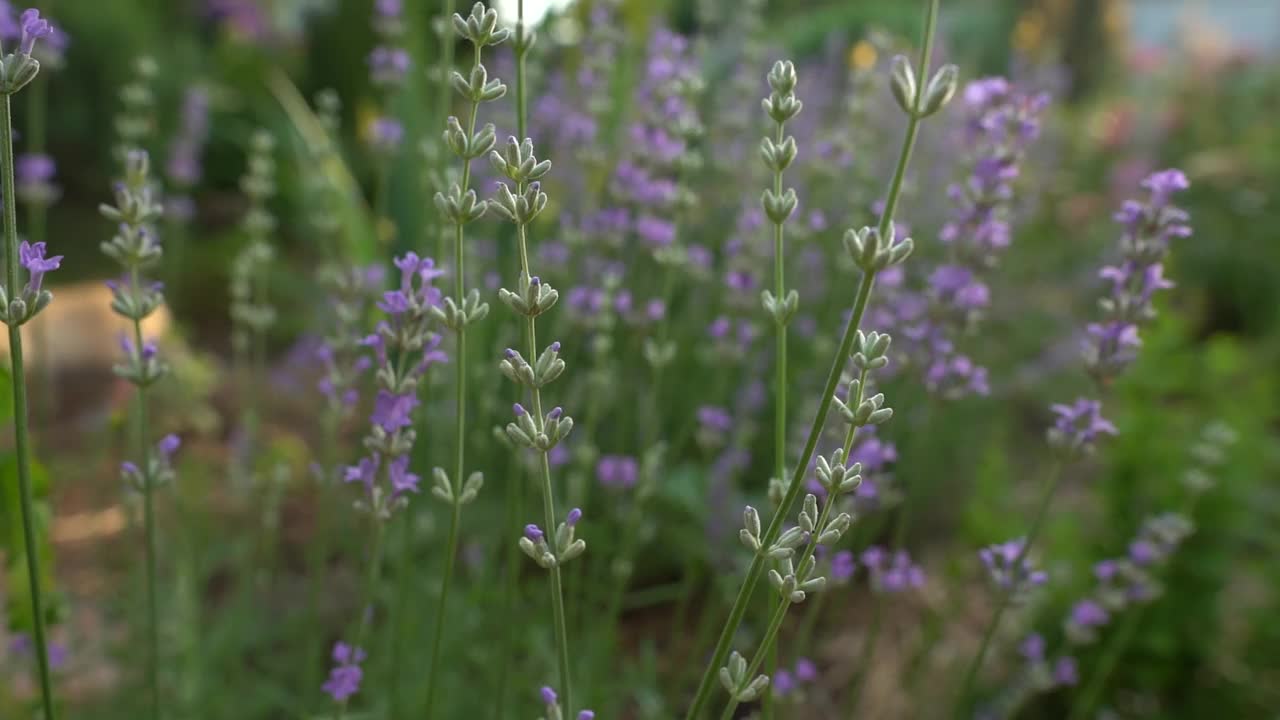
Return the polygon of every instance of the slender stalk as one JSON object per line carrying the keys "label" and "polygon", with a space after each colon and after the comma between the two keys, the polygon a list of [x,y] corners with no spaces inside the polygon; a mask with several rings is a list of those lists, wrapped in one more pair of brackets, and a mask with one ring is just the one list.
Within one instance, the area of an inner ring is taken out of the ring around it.
{"label": "slender stalk", "polygon": [[[987,626],[977,652],[968,667],[959,693],[956,698],[954,712],[957,717],[961,716],[973,690],[973,685],[985,658],[1003,615],[1011,604],[1017,589],[1016,580],[1012,587],[1002,593],[1000,600],[992,617]],[[1048,509],[1064,476],[1062,463],[1056,460],[1050,468],[1039,504],[1019,553],[1009,565],[1013,568],[1019,568],[1037,539],[1043,527]]]}
{"label": "slender stalk", "polygon": [[[828,375],[819,407],[800,457],[795,464],[790,483],[782,502],[761,539],[763,547],[771,546],[779,535],[785,519],[804,487],[804,474],[816,448],[832,402],[832,397],[850,352],[874,284],[875,272],[867,272],[861,279],[850,317]],[[755,587],[765,568],[764,554],[757,553],[748,569],[747,574],[721,633],[714,652],[704,671],[695,696],[686,715],[686,720],[695,720],[700,717],[709,699],[716,675],[727,657],[732,639],[745,613]],[[907,127],[878,227],[881,236],[886,236],[894,216],[921,119],[913,113],[908,115]],[[919,67],[927,70],[931,54],[939,0],[930,0]],[[924,83],[919,83],[915,101],[918,108]]]}
{"label": "slender stalk", "polygon": [[445,566],[441,582],[440,598],[437,604],[436,623],[432,644],[432,663],[430,667],[430,677],[427,694],[426,717],[431,718],[434,705],[435,695],[441,669],[439,665],[443,632],[447,610],[447,599],[450,592],[456,559],[461,509],[460,503],[455,499],[451,507],[450,526],[448,535]]}
{"label": "slender stalk", "polygon": [[[457,339],[454,362],[456,371],[455,386],[455,457],[453,481],[457,488],[452,501],[450,527],[446,545],[445,574],[442,578],[436,626],[433,631],[432,656],[429,674],[425,715],[432,718],[439,677],[441,641],[444,628],[444,616],[450,590],[457,549],[461,507],[459,497],[465,478],[467,351],[465,323],[461,323],[455,329]],[[461,222],[454,226],[454,289],[459,307],[463,306],[466,295],[464,230]],[[480,103],[473,102],[470,109],[467,131],[468,138],[474,137]],[[460,191],[465,195],[469,188],[472,172],[470,160],[464,160]],[[481,65],[483,47],[477,43],[474,47],[474,65]]]}
{"label": "slender stalk", "polygon": [[[46,633],[39,558],[36,543],[36,517],[34,512],[29,461],[30,450],[29,423],[21,332],[17,323],[8,326],[12,377],[14,410],[14,431],[23,532],[33,619],[33,630],[44,715],[47,720],[55,718]],[[10,96],[5,94],[0,104],[0,176],[3,194],[5,258],[9,295],[14,298],[20,291],[20,280],[16,218],[12,116]]]}
{"label": "slender stalk", "polygon": [[[781,319],[776,322],[777,327],[775,357],[775,416],[774,431],[775,477],[781,479],[785,477],[786,468],[787,380],[787,320]],[[784,226],[782,222],[776,222],[773,228],[773,235],[775,259],[774,268],[774,292],[777,302],[784,302],[786,294],[785,283]],[[773,694],[771,685],[764,692],[764,720],[771,720],[773,716]],[[781,197],[783,190],[783,172],[779,170],[774,173],[773,189],[776,197]],[[778,665],[778,653],[775,645],[768,662],[768,674],[772,677],[776,672]],[[779,122],[776,128],[776,143],[780,146],[785,138],[785,123]],[[776,597],[770,604],[777,604]]]}
{"label": "slender stalk", "polygon": [[[385,530],[383,519],[374,517],[371,521],[373,526],[368,572],[366,578],[366,584],[364,600],[360,608],[360,619],[354,641],[352,645],[353,651],[362,648],[364,639],[368,632],[371,614],[369,610],[376,599],[376,588],[379,577],[383,551]],[[345,720],[350,697],[343,699],[338,705],[337,720]]]}
{"label": "slender stalk", "polygon": [[[573,709],[566,617],[560,566],[556,564],[549,568],[551,601],[557,642],[561,697],[565,708]],[[556,527],[556,515],[548,454],[541,451],[541,482],[545,526],[551,531]],[[530,275],[527,241],[527,227],[522,222],[518,227],[517,233],[523,275]],[[538,358],[535,318],[526,316],[526,329],[529,357]],[[533,416],[538,423],[545,423],[540,388],[532,387]],[[524,182],[519,189],[524,192]]]}
{"label": "slender stalk", "polygon": [[[524,0],[518,0],[515,49],[516,61],[516,77],[515,81],[517,134],[521,140],[527,135],[527,105],[525,65],[527,50],[525,45]],[[512,661],[515,628],[513,623],[503,623],[502,648],[499,670],[496,716],[497,720],[503,720],[506,712],[506,699]],[[518,527],[524,504],[523,473],[518,463],[512,463],[517,466],[510,472],[505,501],[506,509],[506,528]],[[508,565],[504,585],[504,617],[510,617],[519,588],[520,551],[515,543],[510,543],[507,560]],[[523,393],[519,391],[517,400],[522,399]],[[522,259],[522,267],[528,264]]]}
{"label": "slender stalk", "polygon": [[[160,718],[159,676],[159,641],[157,587],[157,532],[154,508],[154,476],[149,470],[144,473],[144,518],[148,627],[148,682],[153,718]],[[147,454],[147,419],[146,388],[139,384],[135,407],[135,419],[137,450],[135,457],[145,458]],[[143,348],[141,320],[134,318],[134,338],[137,348]],[[139,271],[134,265],[131,281],[134,288],[140,287]]]}
{"label": "slender stalk", "polygon": [[[441,46],[440,73],[440,92],[438,114],[439,126],[443,126],[450,114],[452,91],[450,80],[450,73],[453,69],[455,60],[455,46],[456,40],[448,26],[456,10],[456,0],[445,0],[442,21],[443,31],[440,38]],[[441,258],[445,257],[445,232],[437,232],[437,257]],[[440,152],[440,167],[441,177],[445,177],[446,166],[448,161],[446,152]]]}
{"label": "slender stalk", "polygon": [[1135,635],[1145,611],[1145,607],[1140,607],[1129,611],[1118,630],[1110,636],[1099,659],[1092,667],[1088,680],[1072,704],[1068,720],[1081,720],[1090,717],[1105,686],[1106,681],[1122,656],[1124,650]]}

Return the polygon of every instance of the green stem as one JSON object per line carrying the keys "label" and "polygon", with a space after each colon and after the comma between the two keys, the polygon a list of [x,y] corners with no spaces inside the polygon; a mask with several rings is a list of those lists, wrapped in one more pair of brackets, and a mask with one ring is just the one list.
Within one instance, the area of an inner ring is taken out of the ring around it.
{"label": "green stem", "polygon": [[[364,601],[359,608],[360,619],[354,641],[351,646],[354,652],[362,648],[372,613],[368,611],[370,607],[376,600],[376,588],[380,573],[383,549],[383,541],[385,532],[384,521],[376,517],[372,517],[373,533],[366,583]],[[337,714],[337,720],[345,720],[349,701],[349,697],[339,703]]]}
{"label": "green stem", "polygon": [[[460,324],[456,329],[457,342],[453,361],[456,371],[455,394],[455,458],[453,479],[454,495],[447,548],[446,573],[441,579],[441,591],[432,646],[432,661],[429,672],[425,715],[432,716],[439,673],[439,655],[444,624],[444,612],[450,589],[455,559],[460,515],[460,508],[457,499],[464,485],[466,428],[467,345],[465,324]],[[464,307],[466,298],[464,228],[459,222],[455,225],[454,244],[454,281],[456,300],[459,307]],[[460,187],[463,195],[467,193],[471,177],[471,160],[464,160]],[[469,137],[474,137],[478,114],[479,102],[473,102],[470,109],[467,132]],[[474,48],[474,65],[480,65],[482,48],[478,44]]]}
{"label": "green stem", "polygon": [[[775,476],[781,480],[786,474],[787,374],[787,320],[777,320],[775,371],[775,417],[774,430]],[[785,287],[784,252],[784,227],[782,222],[776,222],[774,226],[773,238],[775,255],[774,274],[774,290],[776,302],[784,302],[786,293]],[[771,720],[773,716],[773,695],[771,686],[764,691],[764,720]],[[771,678],[776,674],[778,663],[778,653],[776,645],[769,658],[768,673]],[[776,197],[781,197],[783,189],[783,172],[779,170],[774,173],[774,192]],[[785,136],[785,123],[779,122],[776,129],[776,144],[782,146]],[[770,604],[778,603],[775,598]]]}
{"label": "green stem", "polygon": [[[497,690],[497,710],[495,717],[499,720],[505,718],[508,689],[515,644],[515,625],[511,623],[503,623],[502,648],[499,670],[499,680]],[[517,534],[520,521],[524,514],[524,472],[518,463],[512,463],[513,467],[509,471],[509,480],[506,493],[507,519],[505,526]],[[511,617],[515,609],[519,592],[519,582],[521,555],[517,543],[508,543],[507,576],[505,580],[504,605],[503,617]]]}
{"label": "green stem", "polygon": [[[29,424],[21,332],[18,324],[9,324],[9,333],[14,409],[14,432],[23,533],[33,617],[33,632],[45,720],[53,720],[55,716],[49,664],[38,552],[36,544],[36,531],[29,462],[30,449]],[[10,95],[4,95],[0,107],[0,164],[0,180],[3,184],[5,257],[9,295],[16,298],[21,291],[16,220],[12,118]]]}
{"label": "green stem", "polygon": [[444,573],[441,580],[440,596],[437,604],[436,623],[432,645],[431,663],[429,667],[429,676],[425,717],[431,718],[440,674],[441,643],[445,624],[447,605],[457,552],[461,507],[456,494],[461,491],[461,483],[458,483],[451,509],[450,526],[448,535]]}
{"label": "green stem", "polygon": [[[566,618],[560,567],[557,563],[549,569],[551,602],[557,642],[561,697],[565,708],[573,708]],[[547,532],[553,534],[556,526],[556,515],[548,454],[541,452],[541,484],[543,499],[544,520]],[[522,273],[527,277],[530,273],[528,257],[527,228],[521,223],[518,227],[518,239]],[[529,316],[526,320],[526,333],[529,345],[528,350],[530,358],[538,358],[535,318]],[[540,389],[536,387],[532,388],[533,415],[536,423],[545,423]],[[524,190],[522,182],[520,190]]]}
{"label": "green stem", "polygon": [[402,686],[405,646],[408,634],[403,626],[410,607],[411,585],[410,579],[414,568],[413,560],[414,520],[411,509],[405,508],[401,522],[399,542],[398,564],[396,570],[397,582],[394,615],[392,619],[392,658],[390,666],[389,713],[388,717],[401,717]]}
{"label": "green stem", "polygon": [[[157,583],[157,532],[154,509],[154,491],[152,474],[148,468],[143,474],[144,482],[144,518],[148,627],[148,682],[153,718],[160,718],[159,678],[159,645]],[[135,413],[137,453],[138,462],[147,464],[147,418],[146,387],[138,385]],[[141,352],[144,343],[140,319],[134,318],[134,336],[137,352]],[[131,283],[135,290],[141,287],[138,267],[131,268]]]}
{"label": "green stem", "polygon": [[1090,717],[1105,686],[1107,679],[1123,655],[1124,651],[1138,630],[1145,608],[1141,607],[1132,610],[1128,613],[1119,629],[1109,637],[1102,653],[1090,672],[1088,680],[1072,705],[1068,720],[1081,720]]}
{"label": "green stem", "polygon": [[[1012,588],[1001,593],[1001,598],[992,617],[987,626],[977,652],[968,667],[959,693],[956,699],[954,713],[957,717],[961,716],[971,696],[974,683],[995,635],[1002,617],[1011,604],[1018,588],[1015,580]],[[1055,461],[1051,466],[1039,504],[1019,553],[1015,557],[1010,564],[1014,571],[1022,565],[1043,528],[1048,509],[1064,475],[1062,463]]]}

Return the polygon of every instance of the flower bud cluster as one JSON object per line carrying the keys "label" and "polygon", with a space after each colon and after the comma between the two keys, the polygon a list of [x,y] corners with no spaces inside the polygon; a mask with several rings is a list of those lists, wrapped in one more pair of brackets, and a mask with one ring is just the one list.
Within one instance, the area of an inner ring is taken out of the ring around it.
{"label": "flower bud cluster", "polygon": [[32,56],[35,49],[37,40],[51,38],[54,34],[54,28],[47,19],[41,17],[39,10],[33,8],[24,11],[19,18],[20,38],[16,50],[3,55],[0,59],[0,95],[11,95],[16,93],[32,81],[39,72],[40,62]]}
{"label": "flower bud cluster", "polygon": [[[786,135],[785,123],[796,117],[803,106],[795,93],[797,78],[794,66],[790,61],[777,61],[767,76],[771,92],[770,96],[762,101],[765,112],[773,120],[775,137],[764,137],[760,150],[762,160],[773,175],[773,187],[764,191],[761,202],[765,215],[775,227],[775,252],[781,255],[784,251],[781,240],[784,225],[797,208],[798,200],[794,188],[783,189],[783,174],[797,156],[797,146],[794,136]],[[776,294],[765,288],[761,294],[763,306],[779,328],[785,328],[798,310],[799,297],[795,289],[785,293],[780,283]],[[775,257],[775,263],[783,263],[783,256]]]}
{"label": "flower bud cluster", "polygon": [[264,336],[276,321],[276,311],[267,298],[267,284],[270,264],[276,255],[270,240],[278,224],[268,205],[276,192],[276,166],[273,156],[276,141],[266,130],[258,130],[252,137],[246,175],[241,178],[240,187],[249,200],[249,209],[241,222],[249,241],[232,262],[230,288],[233,350],[242,355],[248,352],[251,338]]}
{"label": "flower bud cluster", "polygon": [[905,56],[899,55],[892,58],[890,74],[890,88],[897,104],[907,115],[922,119],[936,113],[948,104],[956,92],[958,81],[958,66],[948,64],[939,68],[928,82],[919,98],[916,75],[910,60]]}
{"label": "flower bud cluster", "polygon": [[535,524],[526,525],[523,536],[518,541],[518,547],[541,567],[548,569],[560,566],[569,561],[582,555],[586,548],[585,540],[575,538],[575,528],[582,516],[582,511],[575,507],[567,515],[565,520],[558,525],[553,538],[548,539],[540,527]]}
{"label": "flower bud cluster", "polygon": [[[161,217],[163,209],[156,199],[150,176],[149,154],[142,150],[132,150],[125,155],[125,178],[115,185],[115,205],[100,205],[100,212],[109,220],[116,223],[117,231],[111,240],[100,245],[103,252],[121,265],[123,272],[122,279],[107,282],[112,294],[111,310],[133,322],[136,328],[164,302],[162,283],[146,281],[141,274],[143,270],[159,262],[162,252],[153,224]],[[116,374],[141,387],[149,386],[164,375],[168,368],[159,360],[156,343],[139,337],[123,338],[121,344],[125,354],[124,361],[114,367]]]}
{"label": "flower bud cluster", "polygon": [[720,682],[735,702],[750,702],[756,700],[769,685],[769,676],[762,674],[751,677],[748,673],[748,662],[738,651],[733,651],[730,656],[727,665],[720,668],[719,673]]}

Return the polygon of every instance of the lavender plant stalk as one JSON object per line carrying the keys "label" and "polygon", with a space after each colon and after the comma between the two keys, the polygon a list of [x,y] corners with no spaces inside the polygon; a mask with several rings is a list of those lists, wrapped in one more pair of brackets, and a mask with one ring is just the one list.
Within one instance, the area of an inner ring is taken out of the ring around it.
{"label": "lavender plant stalk", "polygon": [[157,531],[154,513],[154,492],[158,480],[157,463],[148,459],[147,390],[167,373],[167,366],[161,362],[156,341],[143,337],[142,322],[163,304],[162,283],[144,280],[143,271],[158,264],[162,256],[162,250],[154,230],[154,224],[162,215],[162,208],[155,198],[150,176],[149,156],[144,150],[134,149],[125,155],[125,179],[115,185],[115,205],[102,205],[101,212],[109,220],[117,223],[117,233],[101,246],[104,253],[116,260],[124,269],[124,279],[109,284],[113,296],[112,309],[132,322],[132,337],[121,338],[125,360],[115,367],[115,373],[136,386],[135,415],[136,455],[142,467],[127,463],[122,467],[122,474],[143,493],[146,549],[148,628],[148,660],[147,667],[152,717],[159,717],[160,709],[158,670],[159,644],[157,593]]}
{"label": "lavender plant stalk", "polygon": [[[779,506],[765,531],[752,533],[752,540],[757,547],[750,566],[686,716],[687,720],[699,720],[710,698],[713,679],[723,669],[734,686],[749,691],[757,680],[747,676],[745,659],[722,669],[734,635],[745,613],[755,586],[764,571],[769,551],[789,549],[787,545],[780,545],[783,525],[804,486],[804,477],[833,402],[835,390],[849,357],[878,272],[907,258],[913,248],[909,239],[895,244],[892,231],[893,221],[903,182],[921,120],[937,112],[949,101],[955,90],[956,71],[953,65],[942,68],[925,84],[918,84],[909,61],[899,57],[891,84],[895,98],[907,116],[907,128],[878,227],[846,232],[845,245],[863,273],[839,348],[833,360],[816,416]],[[939,0],[930,0],[927,10],[919,66],[927,71],[930,61]],[[798,587],[789,587],[800,579],[795,576],[787,586],[791,592],[801,592]],[[788,537],[792,550],[796,543]]]}
{"label": "lavender plant stalk", "polygon": [[[41,287],[44,274],[59,267],[62,256],[45,257],[45,243],[19,245],[17,233],[15,174],[11,97],[34,79],[39,72],[40,62],[31,56],[38,39],[50,37],[50,24],[33,8],[21,14],[21,36],[17,49],[0,57],[0,159],[0,180],[4,206],[5,286],[0,288],[0,318],[8,327],[13,395],[14,438],[28,585],[32,608],[32,624],[43,714],[46,720],[54,720],[55,716],[39,557],[36,545],[35,515],[31,484],[29,423],[22,341],[20,327],[51,302],[53,294]],[[29,272],[29,280],[20,291],[20,271],[23,267]]]}
{"label": "lavender plant stalk", "polygon": [[[354,507],[369,518],[368,565],[363,598],[352,644],[341,642],[333,650],[335,666],[323,688],[338,704],[338,718],[345,716],[350,697],[358,691],[363,674],[360,665],[366,653],[363,649],[380,572],[386,527],[394,514],[407,506],[410,496],[419,490],[419,476],[410,471],[411,452],[417,439],[414,413],[420,405],[417,389],[430,366],[446,359],[438,348],[441,338],[430,329],[442,292],[432,284],[442,273],[431,258],[422,258],[411,252],[394,260],[401,276],[398,288],[385,292],[376,307],[386,316],[361,343],[373,351],[377,391],[364,444],[367,454],[345,470],[344,482],[359,484],[364,492]],[[462,489],[457,502],[462,505],[473,500],[479,487],[470,483]]]}
{"label": "lavender plant stalk", "polygon": [[456,556],[462,499],[469,492],[473,498],[483,484],[483,475],[476,471],[465,481],[466,397],[466,327],[488,315],[488,304],[481,302],[478,289],[466,292],[464,227],[482,217],[488,206],[470,187],[472,161],[487,154],[496,142],[494,125],[487,124],[477,132],[477,117],[481,103],[494,101],[505,95],[506,87],[498,78],[490,79],[482,60],[482,48],[503,43],[510,35],[508,30],[497,27],[497,13],[477,1],[467,19],[457,14],[452,16],[453,30],[471,42],[474,51],[472,67],[467,77],[455,71],[450,74],[450,85],[469,102],[469,115],[465,132],[455,115],[448,118],[444,142],[463,163],[461,181],[435,196],[436,207],[454,228],[454,261],[452,269],[456,298],[445,298],[443,306],[433,308],[434,315],[455,333],[455,390],[456,454],[452,479],[443,468],[435,467],[433,495],[450,505],[450,520],[446,550],[446,559],[432,644],[432,661],[427,691],[426,712],[431,715],[440,673],[440,650],[446,609]]}
{"label": "lavender plant stalk", "polygon": [[[1146,202],[1126,201],[1114,218],[1123,228],[1120,244],[1122,263],[1102,268],[1098,276],[1111,283],[1111,293],[1098,302],[1104,319],[1088,325],[1083,364],[1102,389],[1134,360],[1141,343],[1138,329],[1156,316],[1152,301],[1155,293],[1173,286],[1163,275],[1163,262],[1172,239],[1190,236],[1189,214],[1171,203],[1173,195],[1190,187],[1182,171],[1171,169],[1152,174],[1141,182],[1149,194]],[[1061,456],[1052,463],[1039,506],[1018,552],[1009,559],[1015,569],[1021,566],[1037,537],[1062,477],[1063,459],[1091,453],[1104,435],[1115,435],[1118,429],[1102,415],[1102,403],[1096,399],[1081,397],[1069,404],[1055,404],[1050,407],[1057,420],[1047,433],[1048,442]],[[1005,587],[976,654],[969,666],[957,698],[956,713],[963,712],[1001,619],[1020,588]]]}
{"label": "lavender plant stalk", "polygon": [[241,189],[249,199],[249,208],[242,222],[249,241],[234,260],[231,272],[231,295],[232,346],[241,383],[245,432],[252,443],[260,422],[258,400],[263,393],[266,379],[266,352],[267,334],[276,321],[276,312],[268,297],[270,264],[276,255],[270,240],[278,224],[268,205],[276,190],[275,180],[274,139],[266,130],[259,130],[252,136],[247,171],[240,181]]}
{"label": "lavender plant stalk", "polygon": [[[534,43],[534,33],[526,27],[524,11],[524,0],[517,0],[517,11],[514,47],[516,62],[516,115],[517,137],[527,136],[528,117],[526,76],[526,63],[528,51]],[[501,720],[505,717],[509,679],[513,663],[512,650],[515,639],[514,628],[509,625],[504,628],[502,640],[498,687],[496,688],[497,706],[496,717]],[[524,485],[518,464],[512,463],[515,476],[508,479],[505,496],[507,527],[511,528],[520,522],[524,509]],[[504,579],[505,586],[503,590],[504,611],[509,614],[512,610],[518,594],[520,562],[518,548],[513,543],[509,548],[506,560],[508,564]],[[516,400],[523,399],[523,390],[518,390]]]}
{"label": "lavender plant stalk", "polygon": [[[762,301],[765,309],[773,318],[776,331],[775,367],[775,416],[774,431],[775,476],[780,482],[786,473],[787,353],[787,327],[798,308],[799,298],[795,289],[787,293],[785,285],[784,225],[793,213],[798,201],[793,187],[783,193],[783,178],[785,171],[796,158],[797,148],[795,138],[786,134],[785,124],[801,112],[802,104],[795,94],[797,79],[794,65],[789,61],[778,61],[768,75],[768,83],[775,95],[765,100],[765,108],[774,125],[776,137],[763,139],[760,150],[765,165],[773,174],[773,187],[762,195],[762,206],[773,227],[774,263],[774,291],[762,290]],[[775,652],[768,663],[771,675],[778,665]],[[766,704],[771,703],[771,695],[766,694]]]}
{"label": "lavender plant stalk", "polygon": [[500,183],[498,197],[491,201],[494,208],[516,226],[520,269],[516,292],[503,288],[499,297],[513,311],[525,319],[524,337],[531,362],[514,349],[507,349],[500,366],[504,375],[529,391],[533,407],[531,413],[518,403],[514,407],[515,421],[506,426],[507,435],[518,448],[536,451],[539,459],[545,528],[555,533],[549,537],[538,525],[529,525],[519,543],[521,550],[549,573],[551,602],[555,629],[560,680],[565,707],[572,708],[570,657],[561,570],[565,563],[583,554],[587,544],[575,536],[575,528],[583,513],[575,507],[558,526],[550,467],[549,452],[572,431],[574,421],[557,406],[544,414],[541,390],[565,372],[565,362],[559,358],[561,343],[555,342],[539,350],[535,318],[551,309],[558,301],[558,291],[531,273],[528,246],[528,226],[547,206],[547,197],[541,190],[540,180],[552,168],[549,160],[537,160],[531,139],[521,142],[511,136],[501,152],[494,150],[489,155],[492,166],[516,186],[514,194],[507,182]]}

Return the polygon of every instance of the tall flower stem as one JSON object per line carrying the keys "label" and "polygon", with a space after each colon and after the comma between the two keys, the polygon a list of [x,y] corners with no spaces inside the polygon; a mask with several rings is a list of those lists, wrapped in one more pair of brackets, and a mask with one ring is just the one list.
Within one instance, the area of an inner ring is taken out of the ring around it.
{"label": "tall flower stem", "polygon": [[[160,718],[158,605],[157,596],[157,532],[154,508],[154,474],[148,470],[143,474],[144,480],[143,492],[147,605],[148,621],[148,658],[147,675],[153,718]],[[139,384],[135,406],[136,457],[143,458],[147,453],[148,421],[146,387]],[[140,318],[135,317],[133,321],[134,341],[137,348],[142,348],[144,344]],[[137,288],[141,286],[139,273],[136,264],[131,271],[131,286]]]}
{"label": "tall flower stem", "polygon": [[[973,690],[974,683],[1004,614],[1011,604],[1017,589],[1016,585],[1001,593],[1001,598],[985,630],[977,652],[968,667],[955,702],[954,715],[958,717],[962,716]],[[1042,530],[1048,510],[1064,476],[1062,462],[1056,461],[1050,466],[1039,503],[1019,552],[1008,566],[1014,568],[1020,568]]]}
{"label": "tall flower stem", "polygon": [[[567,626],[560,564],[557,563],[548,569],[550,580],[550,596],[553,613],[553,620],[557,643],[561,695],[565,708],[573,708]],[[556,526],[556,515],[548,452],[539,452],[545,527],[552,528]],[[525,277],[530,276],[527,243],[527,226],[521,222],[517,234],[522,272]],[[535,318],[526,316],[526,332],[529,356],[538,357]],[[544,414],[540,389],[535,386],[532,390],[533,416],[543,423]],[[519,188],[522,194],[526,188],[522,182]]]}
{"label": "tall flower stem", "polygon": [[[518,0],[515,49],[516,65],[516,77],[515,81],[517,134],[522,140],[527,135],[526,44],[525,39],[524,0]],[[501,720],[505,717],[507,689],[512,661],[515,627],[510,623],[503,623],[502,650],[499,671],[496,717]],[[517,463],[512,464],[517,466],[510,470],[506,495],[506,528],[516,528],[523,514],[524,496],[523,486],[524,476]],[[509,617],[513,610],[519,587],[520,554],[517,546],[512,542],[509,546],[507,571],[504,580],[504,616]],[[519,391],[517,401],[523,399],[523,392]],[[522,270],[526,264],[522,258]]]}
{"label": "tall flower stem", "polygon": [[[866,272],[860,282],[849,319],[826,381],[817,414],[812,424],[800,457],[796,461],[790,482],[781,504],[773,516],[761,540],[762,546],[771,546],[780,534],[786,518],[804,487],[804,476],[819,440],[837,387],[869,300],[875,280],[875,272]],[[721,633],[715,649],[705,669],[693,700],[686,715],[686,720],[696,720],[701,717],[709,700],[715,679],[729,652],[730,645],[750,602],[753,591],[765,569],[764,553],[756,553]],[[886,236],[891,226],[919,127],[920,117],[918,113],[909,113],[907,127],[878,226],[880,237]],[[931,55],[939,0],[930,0],[919,67],[928,68]],[[915,106],[919,108],[924,85],[920,83],[917,90]]]}
{"label": "tall flower stem", "polygon": [[[51,683],[39,560],[36,542],[35,516],[31,483],[29,423],[21,331],[19,324],[9,324],[8,329],[9,336],[14,410],[14,432],[23,533],[33,620],[33,630],[44,715],[47,720],[55,719],[52,687]],[[6,93],[0,100],[0,181],[3,185],[5,259],[9,292],[14,295],[20,287],[14,172],[12,113],[10,96]]]}
{"label": "tall flower stem", "polygon": [[[425,716],[431,718],[440,674],[440,656],[446,611],[457,552],[461,507],[459,496],[456,492],[451,501],[450,522],[446,544],[445,573],[441,580],[436,626],[433,631],[432,653],[427,690]],[[456,371],[455,384],[455,434],[454,481],[461,491],[465,469],[467,361],[466,322],[455,326],[456,338],[454,365]],[[454,289],[459,307],[463,306],[466,296],[464,231],[462,221],[455,224],[454,243]],[[479,106],[479,102],[471,102],[466,136],[470,138],[475,135]],[[464,164],[460,187],[462,196],[468,192],[471,178],[471,159],[465,159]],[[474,66],[481,66],[483,45],[477,43],[474,47]]]}
{"label": "tall flower stem", "polygon": [[[360,617],[354,643],[352,647],[357,649],[361,648],[369,630],[371,612],[369,611],[377,596],[377,584],[379,579],[384,545],[385,524],[383,519],[375,517],[371,521],[373,525],[368,571],[366,578],[366,584],[363,602],[360,608]],[[337,720],[345,720],[349,701],[349,697],[338,703]]]}

